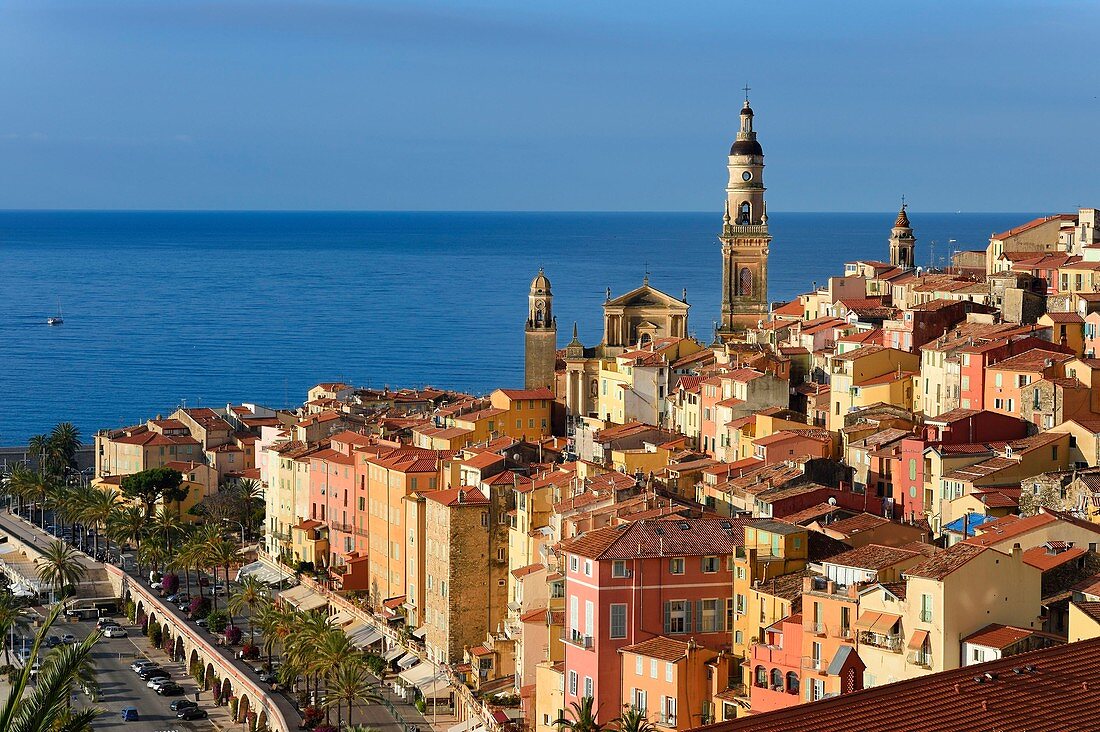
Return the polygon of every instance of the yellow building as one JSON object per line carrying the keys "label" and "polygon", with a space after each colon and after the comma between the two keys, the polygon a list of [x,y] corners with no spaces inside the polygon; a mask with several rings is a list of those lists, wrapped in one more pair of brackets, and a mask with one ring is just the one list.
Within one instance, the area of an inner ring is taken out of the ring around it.
{"label": "yellow building", "polygon": [[[808,530],[800,526],[770,519],[759,519],[744,524],[744,545],[738,549],[734,557],[732,653],[736,659],[746,660],[751,643],[762,639],[763,629],[785,616],[774,616],[782,610],[781,603],[774,603],[759,594],[753,596],[753,589],[757,584],[764,585],[778,577],[803,571],[806,567],[808,554]],[[754,596],[757,604],[749,604]],[[747,676],[743,681],[748,684]]]}
{"label": "yellow building", "polygon": [[493,409],[503,410],[504,414],[499,415],[501,420],[500,435],[533,441],[552,434],[552,406],[555,398],[549,388],[543,387],[538,389],[526,390],[496,389],[490,396],[490,402]]}
{"label": "yellow building", "polygon": [[543,661],[536,666],[535,683],[535,709],[534,732],[560,732],[560,726],[553,723],[557,720],[566,718],[564,706],[564,661]]}
{"label": "yellow building", "polygon": [[859,656],[866,665],[864,680],[865,686],[876,686],[931,673],[958,668],[962,664],[959,640],[991,623],[998,623],[1024,628],[1042,629],[1042,602],[1041,571],[1023,561],[1023,551],[1015,550],[1010,554],[968,543],[960,543],[906,570],[904,584],[876,584],[860,592],[858,619],[856,623]]}
{"label": "yellow building", "polygon": [[[1047,312],[1036,321],[1038,326],[1051,328],[1051,339],[1053,343],[1065,345],[1072,349],[1075,354],[1079,355],[1083,354],[1085,343],[1085,319],[1075,312]],[[1090,288],[1089,292],[1094,292]]]}
{"label": "yellow building", "polygon": [[913,407],[912,378],[919,368],[919,359],[917,355],[900,350],[876,345],[865,345],[853,351],[832,357],[830,390],[832,405],[827,422],[828,429],[835,432],[844,426],[844,416],[853,409],[869,406],[878,402],[888,403],[905,409]]}

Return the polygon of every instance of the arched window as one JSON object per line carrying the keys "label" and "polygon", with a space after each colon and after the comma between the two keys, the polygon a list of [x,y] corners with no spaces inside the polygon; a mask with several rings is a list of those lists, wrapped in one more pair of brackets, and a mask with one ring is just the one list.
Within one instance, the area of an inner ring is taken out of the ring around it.
{"label": "arched window", "polygon": [[787,673],[786,679],[787,683],[787,689],[788,694],[799,695],[799,676],[793,671]]}
{"label": "arched window", "polygon": [[747,201],[741,203],[738,210],[737,223],[740,225],[749,224],[751,219],[751,206]]}
{"label": "arched window", "polygon": [[771,685],[773,690],[783,690],[784,682],[784,676],[782,671],[776,668],[771,670]]}
{"label": "arched window", "polygon": [[741,268],[738,277],[738,295],[745,296],[751,296],[753,293],[753,276],[751,271],[747,268]]}
{"label": "arched window", "polygon": [[767,670],[762,666],[757,666],[755,670],[755,680],[756,686],[766,688],[767,684]]}
{"label": "arched window", "polygon": [[650,343],[652,339],[649,333],[643,333],[639,339],[640,345],[644,347]]}

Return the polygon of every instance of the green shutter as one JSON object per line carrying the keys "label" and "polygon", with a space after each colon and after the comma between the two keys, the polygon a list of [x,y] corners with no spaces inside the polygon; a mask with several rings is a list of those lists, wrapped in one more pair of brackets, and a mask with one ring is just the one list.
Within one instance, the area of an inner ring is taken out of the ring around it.
{"label": "green shutter", "polygon": [[670,601],[664,601],[664,633],[668,634],[671,630],[671,612]]}

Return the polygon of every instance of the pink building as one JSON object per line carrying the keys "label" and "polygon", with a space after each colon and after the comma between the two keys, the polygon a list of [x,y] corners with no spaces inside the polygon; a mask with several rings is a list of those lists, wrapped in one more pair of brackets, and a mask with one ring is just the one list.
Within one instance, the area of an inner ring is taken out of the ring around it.
{"label": "pink building", "polygon": [[329,448],[309,455],[310,467],[310,518],[319,521],[328,526],[330,555],[326,564],[331,567],[343,564],[345,555],[355,549],[355,538],[353,531],[356,509],[355,494],[355,469],[349,443],[333,440]]}
{"label": "pink building", "polygon": [[779,621],[765,629],[764,643],[753,643],[750,654],[751,682],[749,693],[751,713],[770,711],[796,705],[801,702],[802,642],[803,631],[801,614],[794,614]]}
{"label": "pink building", "polygon": [[694,642],[716,651],[729,648],[733,614],[731,556],[743,546],[742,519],[669,519],[639,521],[590,531],[561,544],[565,571],[566,616],[565,625],[565,708],[587,696],[595,698],[599,721],[607,722],[619,715],[623,691],[620,649],[661,635]]}

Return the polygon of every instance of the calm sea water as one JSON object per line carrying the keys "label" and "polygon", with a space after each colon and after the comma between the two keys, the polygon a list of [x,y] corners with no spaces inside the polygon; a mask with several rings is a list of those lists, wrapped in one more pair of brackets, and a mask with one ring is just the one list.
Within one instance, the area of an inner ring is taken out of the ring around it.
{"label": "calm sea water", "polygon": [[[620,294],[640,284],[647,266],[654,286],[678,296],[686,287],[691,308],[690,329],[708,339],[719,307],[720,261],[715,235],[721,222],[716,214],[45,212],[0,212],[0,444],[16,444],[62,420],[71,420],[87,433],[169,412],[179,404],[217,406],[232,401],[255,401],[276,407],[301,402],[309,385],[340,378],[361,385],[432,385],[486,392],[499,385],[520,385],[527,288],[540,265],[552,280],[561,345],[568,341],[574,319],[586,344],[598,342],[606,287]],[[847,259],[887,258],[887,239],[895,214],[774,213],[770,297],[784,300],[841,271]],[[1026,221],[1031,214],[913,214],[920,262],[927,262],[931,240],[940,258],[953,249],[984,248],[990,233]],[[61,305],[65,323],[55,328],[44,323]]]}

